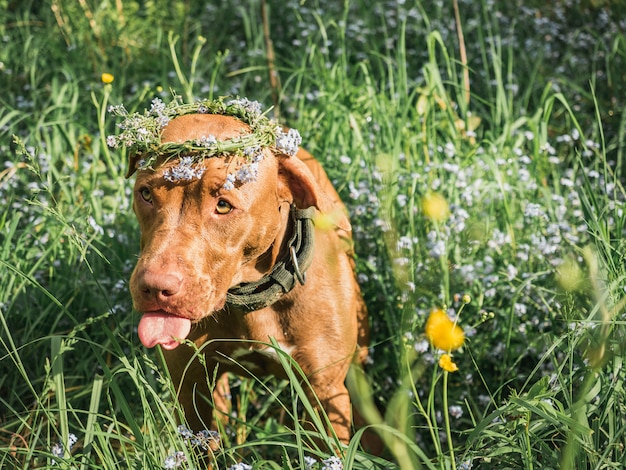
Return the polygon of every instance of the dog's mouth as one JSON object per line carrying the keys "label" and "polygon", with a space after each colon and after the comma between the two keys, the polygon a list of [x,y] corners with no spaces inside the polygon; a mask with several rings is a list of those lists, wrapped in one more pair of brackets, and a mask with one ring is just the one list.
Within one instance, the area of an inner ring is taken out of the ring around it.
{"label": "dog's mouth", "polygon": [[138,325],[138,335],[141,342],[145,347],[150,348],[160,345],[163,349],[171,350],[175,348],[189,335],[191,328],[191,320],[168,313],[163,310],[157,310],[144,313]]}

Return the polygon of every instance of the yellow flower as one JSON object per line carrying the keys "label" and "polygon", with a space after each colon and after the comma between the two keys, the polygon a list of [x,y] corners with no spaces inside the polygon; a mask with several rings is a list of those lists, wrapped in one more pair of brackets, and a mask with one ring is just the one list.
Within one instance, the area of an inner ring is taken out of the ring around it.
{"label": "yellow flower", "polygon": [[108,73],[102,73],[101,77],[101,81],[106,84],[110,84],[111,83],[114,81],[114,77],[112,74]]}
{"label": "yellow flower", "polygon": [[439,309],[433,309],[426,323],[425,329],[426,337],[433,346],[441,350],[449,352],[457,349],[463,346],[465,338],[463,330],[451,320],[443,310]]}
{"label": "yellow flower", "polygon": [[443,354],[440,358],[439,362],[439,366],[443,369],[449,372],[454,372],[458,370],[458,366],[452,360],[451,356],[448,354]]}
{"label": "yellow flower", "polygon": [[444,197],[434,192],[428,192],[422,199],[421,203],[423,212],[426,217],[436,222],[444,222],[450,215],[448,203]]}

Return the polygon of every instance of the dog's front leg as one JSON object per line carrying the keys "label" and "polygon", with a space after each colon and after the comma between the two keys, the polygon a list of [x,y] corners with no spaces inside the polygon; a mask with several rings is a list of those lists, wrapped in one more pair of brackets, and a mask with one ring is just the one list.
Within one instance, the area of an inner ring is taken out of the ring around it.
{"label": "dog's front leg", "polygon": [[[164,350],[163,354],[180,404],[190,429],[195,432],[213,428],[213,407],[211,403],[212,391],[208,384],[213,376],[213,368],[209,369],[207,364],[202,364],[194,354],[195,350],[187,345],[183,344],[172,350]],[[228,393],[224,386],[225,376],[218,381],[215,387],[216,394]],[[218,397],[218,405],[223,404],[224,400]],[[228,383],[226,380],[226,388]]]}
{"label": "dog's front leg", "polygon": [[[323,409],[326,413],[334,431],[338,439],[345,444],[349,444],[351,433],[351,404],[348,391],[344,383],[345,373],[345,367],[334,367],[329,370],[325,370],[323,374],[319,373],[312,375],[309,379],[313,389]],[[336,374],[329,374],[332,370]]]}

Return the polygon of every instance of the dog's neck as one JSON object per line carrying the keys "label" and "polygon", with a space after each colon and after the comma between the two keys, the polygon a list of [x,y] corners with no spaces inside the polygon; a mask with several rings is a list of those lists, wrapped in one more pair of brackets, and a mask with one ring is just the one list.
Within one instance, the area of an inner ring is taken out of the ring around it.
{"label": "dog's neck", "polygon": [[272,253],[277,253],[270,270],[258,280],[250,282],[243,282],[229,289],[227,296],[227,304],[231,307],[247,312],[267,307],[279,300],[283,295],[288,293],[299,284],[304,284],[306,271],[312,262],[314,241],[313,218],[316,210],[312,207],[304,210],[300,210],[293,206],[288,210],[287,219],[280,232],[282,233],[280,242],[276,241],[275,246],[281,246],[280,250],[271,249]]}
{"label": "dog's neck", "polygon": [[281,220],[279,230],[273,242],[267,251],[256,260],[255,267],[260,274],[259,278],[269,273],[279,260],[289,256],[289,252],[288,241],[291,234],[294,229],[290,214],[291,209],[289,203],[285,202],[279,206],[278,210],[280,213]]}

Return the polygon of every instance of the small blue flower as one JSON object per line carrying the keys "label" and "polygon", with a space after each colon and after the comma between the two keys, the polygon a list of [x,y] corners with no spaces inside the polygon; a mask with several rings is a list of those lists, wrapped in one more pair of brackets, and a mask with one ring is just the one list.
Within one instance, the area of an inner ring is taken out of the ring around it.
{"label": "small blue flower", "polygon": [[245,149],[244,149],[243,153],[247,160],[253,162],[259,162],[264,159],[263,148],[259,146],[254,146],[256,147],[249,147]]}
{"label": "small blue flower", "polygon": [[64,458],[64,453],[63,446],[59,443],[57,443],[52,446],[51,453],[56,457],[60,458]]}
{"label": "small blue flower", "polygon": [[119,116],[125,116],[129,115],[123,104],[119,104],[121,105],[110,105],[107,110],[110,114],[118,115]]}
{"label": "small blue flower", "polygon": [[289,156],[294,156],[298,152],[302,139],[299,133],[296,129],[291,129],[286,133],[283,132],[282,128],[277,128],[276,133],[276,146],[277,150]]}
{"label": "small blue flower", "polygon": [[117,137],[114,135],[109,135],[106,140],[107,144],[107,146],[114,149],[118,147],[119,144],[118,141]]}
{"label": "small blue flower", "polygon": [[190,181],[201,178],[205,171],[204,167],[193,168],[194,162],[192,157],[187,156],[181,158],[177,166],[169,168],[165,171],[163,176],[165,180],[174,183],[182,181]]}
{"label": "small blue flower", "polygon": [[472,461],[470,460],[468,460],[463,462],[458,466],[458,470],[470,470],[472,467]]}
{"label": "small blue flower", "polygon": [[245,164],[240,167],[237,171],[235,175],[236,180],[243,184],[249,182],[256,181],[258,174],[258,163],[248,163],[250,164]]}
{"label": "small blue flower", "polygon": [[226,180],[222,188],[226,190],[230,190],[234,189],[235,185],[236,179],[234,175],[229,173],[226,177]]}
{"label": "small blue flower", "polygon": [[[51,451],[54,457],[62,459],[65,457],[65,450],[63,445],[60,441],[52,446]],[[70,451],[75,443],[76,443],[78,439],[75,434],[69,433],[68,435],[67,450]],[[53,460],[53,463],[56,464],[56,460]]]}
{"label": "small blue flower", "polygon": [[159,116],[162,115],[165,109],[165,104],[160,98],[156,97],[152,100],[152,101],[149,113],[151,115]]}
{"label": "small blue flower", "polygon": [[262,113],[262,105],[257,101],[252,101],[246,98],[242,98],[238,99],[232,100],[227,103],[229,105],[235,105],[239,106],[248,112],[252,114],[259,115]]}
{"label": "small blue flower", "polygon": [[252,470],[252,466],[244,463],[238,463],[228,468],[228,470]]}
{"label": "small blue flower", "polygon": [[193,432],[183,425],[179,425],[177,429],[178,433],[185,439],[189,439],[193,437]]}
{"label": "small blue flower", "polygon": [[180,467],[184,463],[188,461],[183,451],[178,451],[173,454],[168,456],[165,460],[163,464],[163,468],[168,470],[173,469]]}
{"label": "small blue flower", "polygon": [[205,429],[195,434],[189,441],[191,445],[200,447],[205,451],[209,449],[213,448],[220,443],[220,437],[218,432],[214,431],[210,431]]}
{"label": "small blue flower", "polygon": [[207,136],[203,136],[196,140],[195,143],[197,146],[209,148],[217,143],[217,138],[213,135],[209,135]]}
{"label": "small blue flower", "polygon": [[331,457],[327,459],[322,461],[323,466],[321,470],[343,470],[343,464],[341,460],[337,457],[335,456],[331,456]]}

